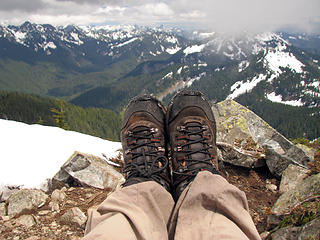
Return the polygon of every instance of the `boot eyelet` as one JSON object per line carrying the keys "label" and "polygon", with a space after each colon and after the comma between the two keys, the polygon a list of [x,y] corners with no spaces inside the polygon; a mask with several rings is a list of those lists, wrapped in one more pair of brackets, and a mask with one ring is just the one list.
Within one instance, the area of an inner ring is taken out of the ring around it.
{"label": "boot eyelet", "polygon": [[180,131],[184,131],[185,129],[185,127],[183,126],[177,126],[177,130]]}
{"label": "boot eyelet", "polygon": [[182,147],[180,146],[178,146],[174,148],[175,149],[173,150],[178,152],[182,150]]}
{"label": "boot eyelet", "polygon": [[157,128],[151,128],[150,131],[152,133],[156,133],[160,130]]}

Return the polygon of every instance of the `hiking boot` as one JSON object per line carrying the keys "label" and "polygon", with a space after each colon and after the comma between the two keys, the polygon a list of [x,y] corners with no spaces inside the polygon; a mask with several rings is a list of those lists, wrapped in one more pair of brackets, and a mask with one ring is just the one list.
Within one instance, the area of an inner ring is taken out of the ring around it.
{"label": "hiking boot", "polygon": [[130,101],[125,112],[121,133],[121,140],[123,149],[124,161],[124,166],[123,171],[126,175],[126,182],[122,185],[125,187],[137,183],[148,181],[155,181],[170,191],[170,187],[171,179],[169,173],[165,135],[165,110],[163,106],[155,97],[144,95],[135,98]]}
{"label": "hiking boot", "polygon": [[170,139],[171,156],[172,160],[173,188],[173,197],[177,200],[182,192],[192,180],[193,181],[198,172],[203,171],[209,171],[214,174],[219,174],[217,167],[216,127],[214,116],[209,103],[201,92],[193,91],[183,91],[175,95],[168,108],[166,118],[167,131]]}

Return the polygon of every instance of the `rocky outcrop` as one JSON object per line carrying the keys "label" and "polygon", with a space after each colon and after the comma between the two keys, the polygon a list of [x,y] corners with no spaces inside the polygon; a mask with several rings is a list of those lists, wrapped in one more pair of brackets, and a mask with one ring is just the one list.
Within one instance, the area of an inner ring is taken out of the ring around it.
{"label": "rocky outcrop", "polygon": [[313,196],[317,196],[320,195],[320,173],[315,175],[310,176],[303,181],[298,183],[295,188],[292,189],[288,191],[281,195],[275,204],[272,209],[272,212],[277,215],[282,215],[286,213],[290,213],[290,210],[305,200]]}
{"label": "rocky outcrop", "polygon": [[[226,100],[213,105],[212,109],[215,115],[217,126],[217,141],[229,144],[236,148],[242,149],[242,153],[241,157],[235,157],[230,160],[228,156],[224,155],[223,158],[232,162],[232,164],[247,167],[259,167],[266,164],[270,170],[275,176],[280,177],[285,169],[291,164],[306,166],[311,159],[302,149],[296,146],[279,133],[263,120],[251,111],[243,106],[232,100]],[[255,159],[251,156],[253,152],[257,153]],[[225,148],[221,143],[218,148]],[[222,151],[222,153],[228,153],[228,148],[226,151]],[[246,155],[245,151],[252,152]],[[263,158],[265,162],[262,161]]]}
{"label": "rocky outcrop", "polygon": [[113,190],[117,188],[124,180],[123,176],[106,162],[105,160],[95,156],[78,152],[75,152],[67,161],[61,168],[59,172],[53,177],[52,182],[52,189],[60,188],[64,186],[86,186],[104,189],[108,188]]}
{"label": "rocky outcrop", "polygon": [[271,238],[277,240],[286,240],[291,239],[289,240],[315,239],[319,239],[320,219],[320,218],[317,218],[301,227],[293,227],[291,226],[283,228],[271,234]]}
{"label": "rocky outcrop", "polygon": [[296,165],[290,164],[283,173],[280,184],[280,188],[279,190],[280,194],[282,194],[290,190],[294,189],[297,185],[297,184],[301,182],[306,178],[307,178],[308,174],[309,171],[307,169],[300,167]]}
{"label": "rocky outcrop", "polygon": [[10,216],[24,213],[38,208],[44,205],[48,199],[48,195],[47,195],[40,190],[32,189],[23,189],[14,193],[8,198],[7,203],[8,201],[7,214]]}

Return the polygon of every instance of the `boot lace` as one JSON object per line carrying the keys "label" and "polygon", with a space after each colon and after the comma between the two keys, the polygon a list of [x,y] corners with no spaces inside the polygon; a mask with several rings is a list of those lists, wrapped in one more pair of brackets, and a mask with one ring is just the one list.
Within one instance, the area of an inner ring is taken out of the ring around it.
{"label": "boot lace", "polygon": [[[211,163],[214,157],[208,150],[213,147],[208,141],[210,137],[209,135],[205,135],[205,131],[208,131],[208,126],[202,124],[198,122],[189,122],[181,126],[178,126],[177,130],[182,134],[177,136],[177,140],[181,140],[184,144],[177,145],[174,149],[175,152],[178,153],[177,160],[180,164],[177,171],[172,171],[178,178],[181,177],[176,184],[183,181],[188,177],[191,176],[192,178],[197,175],[198,172],[206,170],[217,173],[215,166]],[[203,157],[199,158],[195,158],[194,155],[199,154]]]}
{"label": "boot lace", "polygon": [[131,180],[129,179],[137,178],[152,179],[161,184],[161,180],[165,178],[164,176],[160,176],[161,173],[167,169],[168,163],[168,159],[164,156],[165,148],[156,146],[156,143],[160,143],[161,140],[152,136],[159,130],[156,128],[151,128],[143,126],[128,132],[128,145],[129,149],[124,153],[131,155],[131,158],[127,160],[126,164],[122,172],[127,174],[127,181],[124,186]]}

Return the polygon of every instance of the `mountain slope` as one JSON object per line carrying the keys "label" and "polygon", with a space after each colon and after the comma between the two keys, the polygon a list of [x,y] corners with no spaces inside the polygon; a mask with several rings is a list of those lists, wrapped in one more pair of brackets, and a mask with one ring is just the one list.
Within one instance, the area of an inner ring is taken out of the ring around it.
{"label": "mountain slope", "polygon": [[[317,110],[320,104],[320,56],[318,52],[318,36],[299,35],[267,32],[253,35],[246,33],[237,36],[199,31],[189,32],[177,29],[153,28],[133,26],[117,26],[81,27],[77,26],[55,27],[48,25],[40,25],[27,22],[19,26],[0,26],[0,89],[29,92],[45,96],[55,96],[81,106],[109,108],[121,112],[131,97],[143,93],[152,93],[167,103],[175,92],[185,88],[201,90],[214,102],[230,99],[241,101],[259,111],[257,101],[267,103],[271,109],[284,107],[276,103],[300,107],[293,111],[311,114],[313,119],[318,119]],[[305,135],[309,138],[317,138],[318,131],[311,131]],[[288,137],[294,137],[307,130],[303,126],[299,133],[290,135],[291,131],[287,131]],[[278,111],[274,111],[274,120],[282,117]],[[304,111],[308,107],[311,111]]]}

